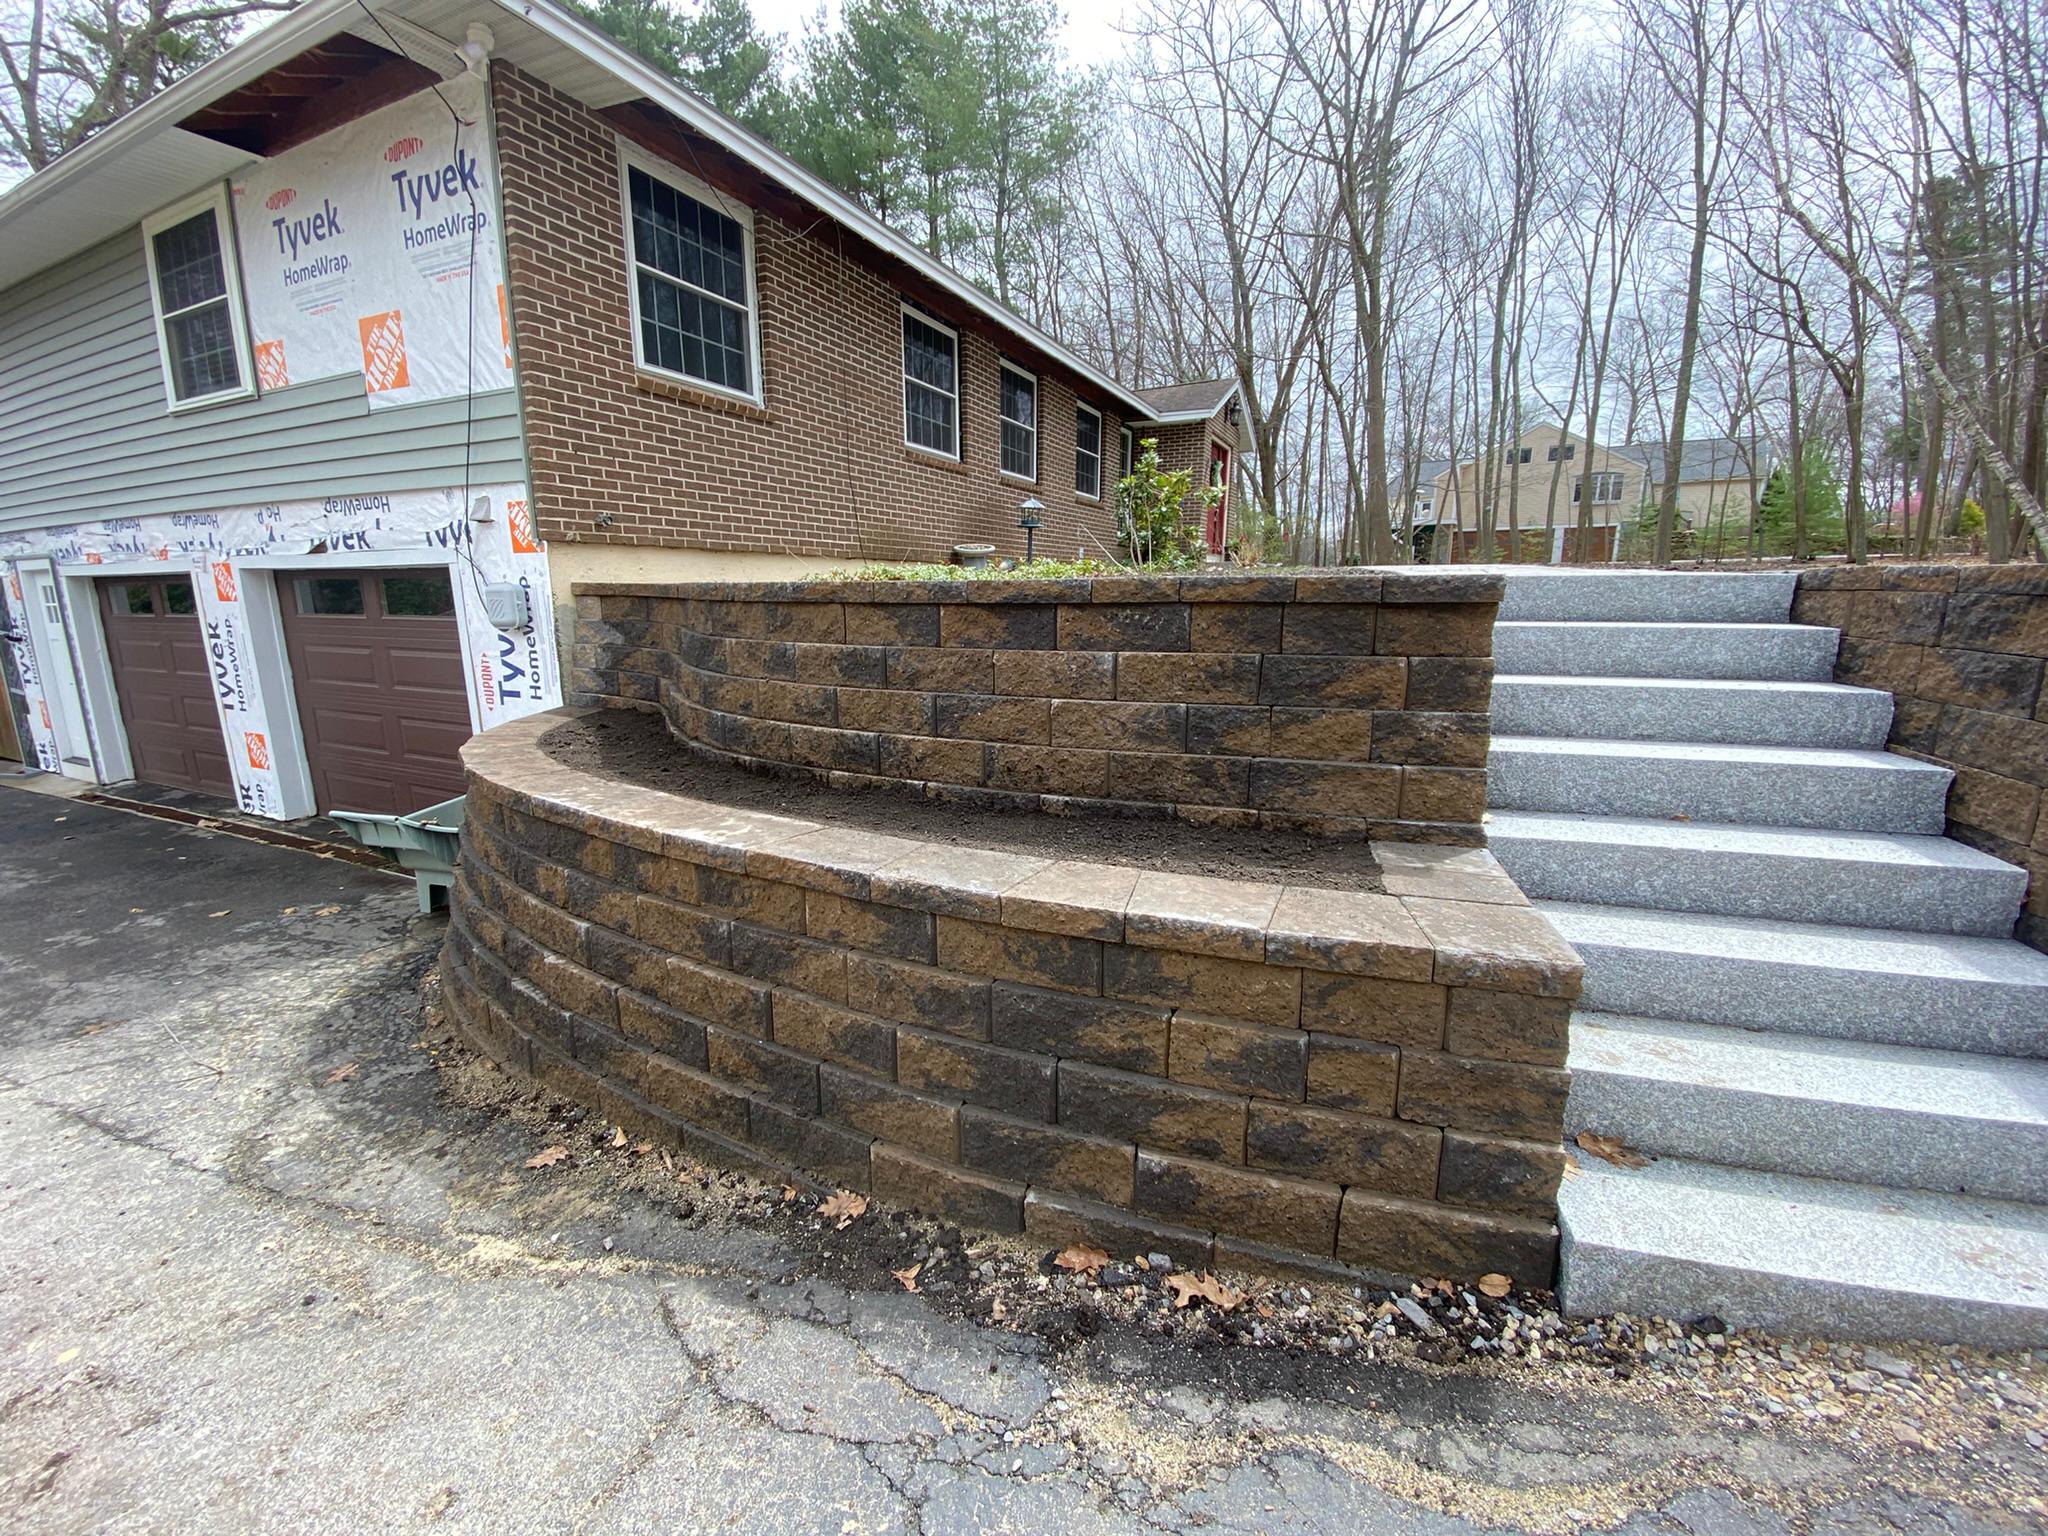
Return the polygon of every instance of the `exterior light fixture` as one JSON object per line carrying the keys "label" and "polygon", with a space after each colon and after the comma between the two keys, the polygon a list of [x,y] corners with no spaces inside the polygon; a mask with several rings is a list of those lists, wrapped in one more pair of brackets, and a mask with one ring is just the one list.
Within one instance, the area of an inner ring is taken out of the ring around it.
{"label": "exterior light fixture", "polygon": [[1018,504],[1021,515],[1018,526],[1025,531],[1027,540],[1026,565],[1032,563],[1034,558],[1035,532],[1043,525],[1037,513],[1043,511],[1043,504],[1035,498],[1027,497]]}

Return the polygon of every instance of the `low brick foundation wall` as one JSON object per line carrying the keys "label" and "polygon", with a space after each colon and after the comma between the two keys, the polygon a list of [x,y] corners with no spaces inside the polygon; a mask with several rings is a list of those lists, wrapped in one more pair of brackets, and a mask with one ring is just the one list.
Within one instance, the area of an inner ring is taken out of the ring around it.
{"label": "low brick foundation wall", "polygon": [[1192,819],[1470,845],[1482,843],[1493,624],[1503,581],[1489,573],[1394,570],[1290,576],[1121,577],[1055,581],[638,585],[577,585],[576,701],[658,704],[679,739],[745,762],[840,777],[850,785],[887,780],[948,797],[996,799],[1071,812],[1167,806]]}
{"label": "low brick foundation wall", "polygon": [[1835,674],[1838,682],[1888,690],[1895,696],[1890,749],[1955,771],[1947,808],[1949,836],[2031,871],[2031,884],[2017,937],[2048,953],[2048,642],[2048,567],[2038,566],[1883,566],[1830,566],[1801,572],[1793,614],[1796,621],[1839,628],[1843,634]]}
{"label": "low brick foundation wall", "polygon": [[1280,887],[929,844],[735,809],[598,778],[553,761],[536,744],[568,711],[494,728],[467,745],[468,812],[444,970],[456,1024],[494,1058],[643,1135],[710,1159],[862,1190],[919,1210],[1053,1244],[1085,1236],[1117,1251],[1167,1251],[1180,1263],[1466,1277],[1493,1271],[1548,1285],[1554,1266],[1567,1020],[1580,963],[1483,850],[1375,844],[1391,896]]}

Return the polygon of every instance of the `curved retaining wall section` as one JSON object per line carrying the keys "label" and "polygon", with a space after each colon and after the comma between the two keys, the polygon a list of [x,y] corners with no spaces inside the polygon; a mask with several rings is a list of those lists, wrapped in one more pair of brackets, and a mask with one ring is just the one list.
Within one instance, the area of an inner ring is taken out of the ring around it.
{"label": "curved retaining wall section", "polygon": [[1579,985],[1579,960],[1482,850],[1378,846],[1391,895],[1350,894],[1200,878],[930,844],[756,813],[599,779],[551,760],[535,743],[570,711],[494,728],[467,745],[468,811],[444,964],[450,1010],[465,1035],[498,1060],[643,1135],[712,1160],[864,1190],[926,1212],[1055,1244],[1084,1236],[1120,1252],[1167,1251],[1178,1261],[1389,1275],[1507,1274],[1540,1285],[1553,1277],[1567,1014]]}
{"label": "curved retaining wall section", "polygon": [[883,780],[954,798],[998,799],[1058,810],[1173,808],[1189,818],[1455,844],[1482,844],[1493,625],[1503,579],[1487,572],[1394,570],[992,582],[578,585],[574,693],[580,702],[658,704],[680,739],[738,760],[870,783]]}

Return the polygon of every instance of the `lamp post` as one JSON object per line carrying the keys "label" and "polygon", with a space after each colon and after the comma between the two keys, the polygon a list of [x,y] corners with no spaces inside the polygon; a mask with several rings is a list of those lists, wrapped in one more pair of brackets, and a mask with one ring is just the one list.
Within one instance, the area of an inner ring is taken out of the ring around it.
{"label": "lamp post", "polygon": [[1034,498],[1026,497],[1019,505],[1021,516],[1018,525],[1027,535],[1026,565],[1034,562],[1035,532],[1043,525],[1037,514],[1043,510],[1043,504]]}

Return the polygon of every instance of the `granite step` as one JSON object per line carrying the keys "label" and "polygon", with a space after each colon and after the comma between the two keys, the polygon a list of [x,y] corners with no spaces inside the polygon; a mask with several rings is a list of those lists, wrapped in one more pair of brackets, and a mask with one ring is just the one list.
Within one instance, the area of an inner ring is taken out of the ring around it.
{"label": "granite step", "polygon": [[1746,680],[1563,677],[1497,673],[1493,686],[1492,725],[1497,734],[1588,739],[1706,742],[1827,748],[1872,749],[1883,746],[1891,720],[1892,698],[1887,692],[1828,683]]}
{"label": "granite step", "polygon": [[1581,1011],[1572,1018],[1566,1135],[1595,1131],[1648,1153],[1760,1170],[2008,1200],[2037,1200],[2048,1188],[2048,1063]]}
{"label": "granite step", "polygon": [[1819,829],[1934,834],[1942,831],[1951,771],[1884,751],[1495,735],[1488,758],[1488,802],[1496,809],[1544,812],[1580,811],[1632,817],[1688,816],[1694,820]]}
{"label": "granite step", "polygon": [[1496,857],[1531,899],[1993,938],[2010,938],[2027,890],[2027,871],[1942,836],[1770,828],[1718,823],[1500,810],[1488,817],[1488,842]]}
{"label": "granite step", "polygon": [[1499,616],[1504,621],[1567,621],[1757,623],[1781,624],[1788,620],[1797,583],[1797,572],[1677,572],[1505,567],[1506,585]]}
{"label": "granite step", "polygon": [[1586,962],[1583,1006],[1590,1010],[1930,1048],[2030,1057],[2048,1057],[2048,958],[2014,941],[1545,901],[1535,903]]}
{"label": "granite step", "polygon": [[1755,623],[1619,622],[1579,620],[1500,622],[1494,630],[1494,653],[1497,672],[1524,675],[1804,681],[1832,681],[1840,631],[1812,626]]}
{"label": "granite step", "polygon": [[2048,1208],[1986,1199],[1916,1192],[1666,1158],[1625,1170],[1583,1155],[1560,1191],[1561,1304],[1576,1317],[1623,1312],[1688,1320],[1711,1314],[1736,1327],[1864,1340],[1920,1339],[1994,1349],[2048,1345]]}

